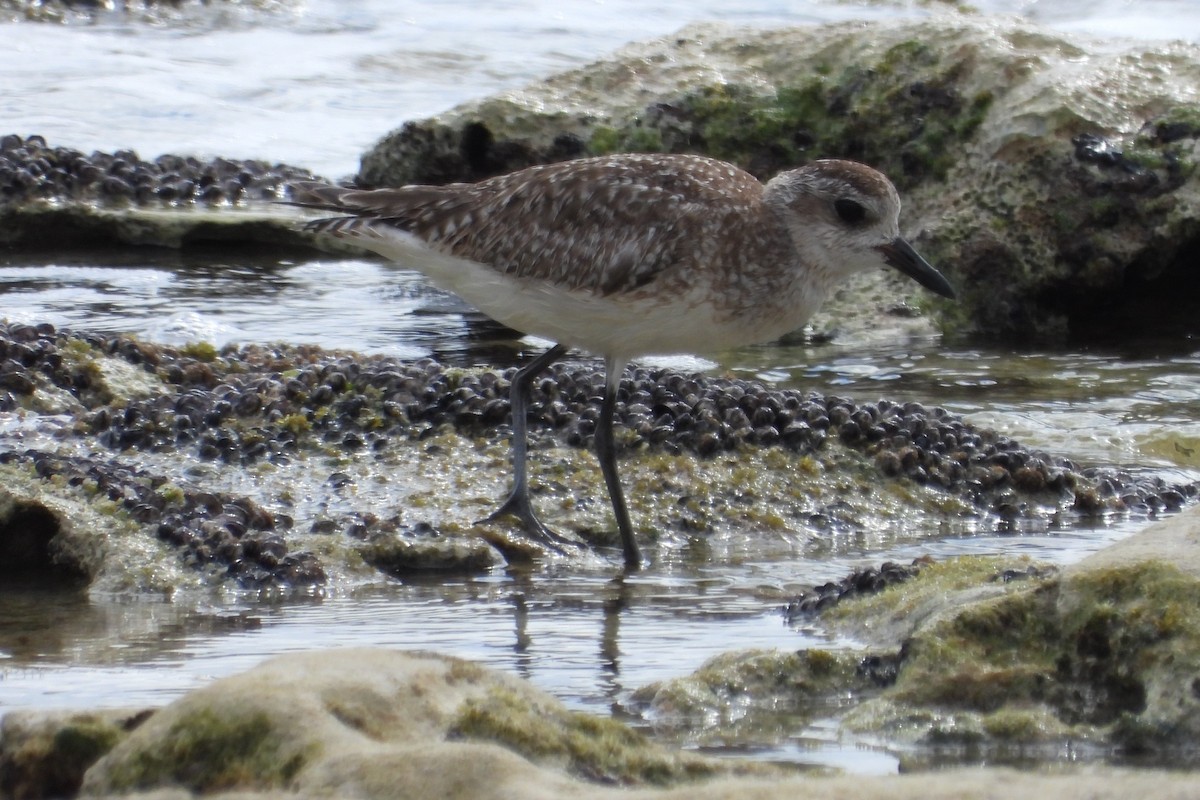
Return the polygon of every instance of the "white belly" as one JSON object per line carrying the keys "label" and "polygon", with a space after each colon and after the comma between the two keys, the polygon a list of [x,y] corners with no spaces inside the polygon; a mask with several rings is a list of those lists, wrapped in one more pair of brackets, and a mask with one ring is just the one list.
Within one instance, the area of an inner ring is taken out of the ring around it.
{"label": "white belly", "polygon": [[717,308],[711,284],[701,275],[683,294],[601,295],[586,291],[568,290],[543,280],[507,276],[486,265],[433,251],[410,234],[390,230],[386,236],[355,238],[356,242],[398,263],[422,272],[437,286],[456,294],[494,319],[518,331],[603,356],[627,359],[648,354],[709,353],[732,347],[776,338],[802,325],[820,299],[806,296],[805,308],[792,308],[784,320],[774,313],[733,315]]}

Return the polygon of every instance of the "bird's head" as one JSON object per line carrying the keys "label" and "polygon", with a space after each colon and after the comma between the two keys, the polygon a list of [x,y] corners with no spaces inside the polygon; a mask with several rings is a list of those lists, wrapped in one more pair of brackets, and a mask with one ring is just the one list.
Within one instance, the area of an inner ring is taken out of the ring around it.
{"label": "bird's head", "polygon": [[899,233],[900,199],[894,186],[882,173],[857,162],[830,159],[817,161],[777,175],[766,186],[765,201],[784,222],[804,264],[833,282],[862,270],[884,266],[895,268],[931,291],[948,298],[954,298],[955,292],[945,277],[919,255]]}

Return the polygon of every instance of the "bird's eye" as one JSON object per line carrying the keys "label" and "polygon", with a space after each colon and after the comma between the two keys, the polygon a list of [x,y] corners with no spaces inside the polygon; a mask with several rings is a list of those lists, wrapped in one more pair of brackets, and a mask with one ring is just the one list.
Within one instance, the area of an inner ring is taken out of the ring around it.
{"label": "bird's eye", "polygon": [[866,209],[862,204],[854,200],[845,198],[840,198],[834,201],[834,209],[841,220],[847,224],[854,225],[862,222],[866,216]]}

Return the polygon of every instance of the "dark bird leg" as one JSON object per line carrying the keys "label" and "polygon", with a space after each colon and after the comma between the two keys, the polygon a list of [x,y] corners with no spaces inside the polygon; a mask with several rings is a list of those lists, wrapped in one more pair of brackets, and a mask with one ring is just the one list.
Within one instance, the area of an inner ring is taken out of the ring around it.
{"label": "dark bird leg", "polygon": [[623,546],[626,570],[637,570],[640,566],[640,554],[634,535],[617,470],[615,444],[613,437],[613,420],[618,391],[626,362],[620,359],[608,358],[606,365],[606,385],[595,435],[596,452],[612,504]]}
{"label": "dark bird leg", "polygon": [[562,345],[556,345],[516,372],[510,388],[513,437],[512,444],[514,483],[512,492],[502,505],[482,521],[489,522],[510,514],[521,520],[528,534],[558,551],[562,551],[561,545],[579,546],[579,542],[551,531],[537,518],[529,496],[527,461],[527,405],[531,381],[566,352],[567,348]]}

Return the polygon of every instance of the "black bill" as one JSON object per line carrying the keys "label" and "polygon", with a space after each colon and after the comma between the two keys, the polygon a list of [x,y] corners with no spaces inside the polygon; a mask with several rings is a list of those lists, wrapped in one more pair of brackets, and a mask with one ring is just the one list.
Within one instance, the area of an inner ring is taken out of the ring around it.
{"label": "black bill", "polygon": [[924,287],[946,298],[955,299],[955,291],[945,277],[916,252],[908,242],[900,236],[890,242],[878,247],[888,264],[914,280]]}

